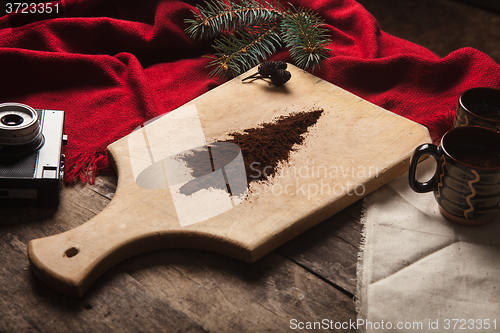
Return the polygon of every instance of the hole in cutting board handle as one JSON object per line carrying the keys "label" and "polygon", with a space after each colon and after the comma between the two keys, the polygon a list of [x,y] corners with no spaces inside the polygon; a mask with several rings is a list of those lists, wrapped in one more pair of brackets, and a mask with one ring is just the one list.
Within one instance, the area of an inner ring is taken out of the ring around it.
{"label": "hole in cutting board handle", "polygon": [[76,247],[72,247],[68,249],[65,252],[65,256],[69,258],[76,256],[79,252],[79,251]]}

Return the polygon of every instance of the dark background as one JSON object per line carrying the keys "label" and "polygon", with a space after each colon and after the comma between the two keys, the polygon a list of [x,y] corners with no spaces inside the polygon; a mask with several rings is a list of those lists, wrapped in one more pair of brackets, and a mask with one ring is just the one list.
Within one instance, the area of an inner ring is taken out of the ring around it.
{"label": "dark background", "polygon": [[[464,0],[460,1],[454,0],[358,0],[377,20],[382,30],[398,37],[408,40],[425,47],[442,57],[460,48],[469,46],[477,49],[489,55],[498,63],[500,63],[500,0]],[[496,8],[496,11],[489,8]]]}

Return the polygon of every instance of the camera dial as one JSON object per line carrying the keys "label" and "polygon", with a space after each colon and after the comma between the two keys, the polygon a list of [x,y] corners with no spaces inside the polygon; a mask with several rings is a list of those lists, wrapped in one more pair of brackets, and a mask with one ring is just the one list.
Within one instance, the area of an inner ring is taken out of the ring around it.
{"label": "camera dial", "polygon": [[21,155],[28,154],[39,149],[43,145],[44,139],[42,133],[37,111],[26,105],[18,103],[4,103],[0,105],[0,154],[7,155]]}

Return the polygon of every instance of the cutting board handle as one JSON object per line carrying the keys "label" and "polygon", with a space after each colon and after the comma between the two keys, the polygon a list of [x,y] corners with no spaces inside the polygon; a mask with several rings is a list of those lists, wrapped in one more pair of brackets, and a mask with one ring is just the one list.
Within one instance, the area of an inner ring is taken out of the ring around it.
{"label": "cutting board handle", "polygon": [[119,262],[140,253],[156,249],[170,247],[165,243],[170,238],[168,227],[161,232],[146,223],[136,225],[144,209],[141,205],[133,207],[126,201],[117,201],[113,200],[106,208],[93,218],[85,223],[73,229],[60,234],[33,240],[28,244],[28,256],[33,272],[45,283],[54,289],[67,295],[75,297],[82,297],[91,284],[104,272]]}

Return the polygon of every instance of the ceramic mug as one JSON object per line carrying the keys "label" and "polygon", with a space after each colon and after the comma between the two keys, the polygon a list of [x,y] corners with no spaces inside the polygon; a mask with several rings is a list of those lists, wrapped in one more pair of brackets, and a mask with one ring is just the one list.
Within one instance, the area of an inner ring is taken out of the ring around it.
{"label": "ceramic mug", "polygon": [[498,89],[485,87],[479,87],[465,90],[459,98],[454,121],[454,127],[465,126],[478,126],[485,127],[500,131],[500,90]]}
{"label": "ceramic mug", "polygon": [[[472,126],[464,126],[450,130],[442,137],[440,145],[424,144],[416,148],[410,163],[409,176],[410,188],[419,193],[433,191],[441,213],[447,219],[463,225],[482,225],[491,221],[500,211],[500,133],[487,128]],[[417,165],[420,158],[425,155],[431,155],[437,162],[435,174],[428,182],[419,182],[416,178]]]}

